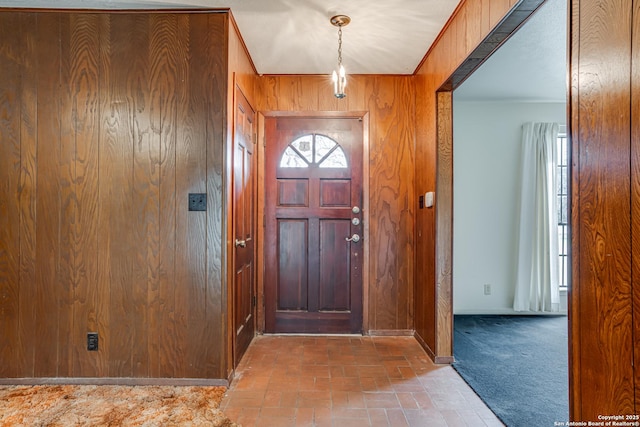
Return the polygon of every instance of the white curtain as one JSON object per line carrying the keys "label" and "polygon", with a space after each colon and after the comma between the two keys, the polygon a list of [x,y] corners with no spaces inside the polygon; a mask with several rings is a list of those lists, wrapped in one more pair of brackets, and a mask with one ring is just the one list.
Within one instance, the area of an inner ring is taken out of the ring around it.
{"label": "white curtain", "polygon": [[558,123],[525,123],[523,127],[521,166],[522,174],[517,273],[514,306],[514,311],[545,311],[554,312],[559,310],[558,268],[557,187],[556,188]]}

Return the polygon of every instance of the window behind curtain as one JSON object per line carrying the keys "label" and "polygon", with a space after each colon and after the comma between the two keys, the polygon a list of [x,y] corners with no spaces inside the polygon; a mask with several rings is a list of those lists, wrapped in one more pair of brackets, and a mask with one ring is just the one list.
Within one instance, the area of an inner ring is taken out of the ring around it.
{"label": "window behind curtain", "polygon": [[568,168],[568,144],[565,126],[561,126],[557,141],[558,158],[557,171],[557,179],[558,233],[559,255],[559,288],[566,288],[568,284],[568,280],[567,276],[568,270],[568,246],[570,243],[568,240],[568,181],[569,177]]}

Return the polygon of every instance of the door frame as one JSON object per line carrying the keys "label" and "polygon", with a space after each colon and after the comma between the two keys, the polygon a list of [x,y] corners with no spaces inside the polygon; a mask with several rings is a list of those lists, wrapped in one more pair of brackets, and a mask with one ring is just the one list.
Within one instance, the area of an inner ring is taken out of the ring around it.
{"label": "door frame", "polygon": [[258,208],[257,217],[257,237],[258,241],[256,265],[257,273],[256,293],[257,297],[256,332],[265,333],[265,307],[264,288],[265,266],[264,258],[265,252],[265,201],[266,197],[265,166],[266,143],[265,126],[265,117],[317,118],[356,118],[362,122],[362,183],[363,259],[362,282],[362,330],[365,335],[369,330],[368,302],[369,298],[369,186],[369,115],[367,111],[323,111],[319,112],[307,111],[257,111],[257,124],[258,142],[257,151],[258,155],[257,162],[257,202]]}
{"label": "door frame", "polygon": [[[437,199],[435,206],[435,275],[434,332],[435,340],[433,349],[420,338],[418,339],[436,363],[453,363],[453,284],[452,273],[453,251],[453,148],[454,144],[453,129],[453,91],[459,86],[526,22],[547,0],[521,0],[509,10],[503,18],[462,62],[435,92],[436,110],[436,147],[435,192]],[[569,350],[569,382],[570,388],[573,374],[571,365],[572,359],[573,339],[578,327],[572,316],[572,298],[569,292],[568,304]],[[570,260],[568,288],[571,292],[571,274],[572,264]],[[571,119],[567,117],[567,134],[571,135]],[[574,393],[570,391],[570,412],[573,405]],[[569,228],[569,242],[573,238]],[[567,104],[571,100],[567,96]]]}

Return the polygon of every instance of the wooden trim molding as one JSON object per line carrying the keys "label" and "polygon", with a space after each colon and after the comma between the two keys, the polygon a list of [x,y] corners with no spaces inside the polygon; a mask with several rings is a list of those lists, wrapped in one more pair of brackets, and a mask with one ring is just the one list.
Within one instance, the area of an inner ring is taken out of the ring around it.
{"label": "wooden trim molding", "polygon": [[443,84],[440,88],[441,91],[452,91],[459,86],[480,66],[530,18],[533,14],[546,0],[521,0],[515,7],[511,9],[492,31],[469,55],[453,73]]}
{"label": "wooden trim molding", "polygon": [[436,256],[435,264],[436,308],[436,338],[435,347],[436,359],[453,356],[453,325],[452,272],[453,244],[453,99],[451,90],[436,93],[437,113],[436,131],[438,144],[436,154],[436,200],[435,204]]}
{"label": "wooden trim molding", "polygon": [[186,378],[135,378],[113,377],[98,378],[86,377],[63,377],[45,378],[0,378],[0,385],[116,385],[139,386],[222,386],[229,387],[230,380],[218,379]]}
{"label": "wooden trim molding", "polygon": [[415,330],[411,329],[407,330],[402,329],[398,330],[385,329],[383,330],[369,330],[366,334],[370,336],[411,336],[411,337],[415,336]]}
{"label": "wooden trim molding", "polygon": [[430,347],[424,340],[420,334],[415,331],[414,332],[414,337],[423,348],[427,354],[431,359],[435,361],[436,357],[434,353]]}

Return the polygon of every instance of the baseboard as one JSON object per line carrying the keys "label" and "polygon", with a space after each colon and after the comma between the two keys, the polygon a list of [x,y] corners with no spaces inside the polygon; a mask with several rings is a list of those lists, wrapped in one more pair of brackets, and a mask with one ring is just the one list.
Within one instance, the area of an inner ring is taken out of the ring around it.
{"label": "baseboard", "polygon": [[451,356],[436,356],[432,350],[423,339],[416,331],[414,337],[425,351],[431,360],[436,364],[450,364],[454,363],[454,358]]}
{"label": "baseboard", "polygon": [[454,315],[506,315],[529,316],[566,316],[568,311],[563,310],[556,312],[542,312],[520,311],[516,311],[512,309],[505,308],[503,309],[491,309],[487,310],[481,309],[455,310]]}
{"label": "baseboard", "polygon": [[276,337],[307,337],[311,338],[324,337],[361,337],[366,334],[337,333],[277,333],[268,333],[260,333],[255,336]]}
{"label": "baseboard", "polygon": [[403,329],[397,330],[390,330],[392,329],[386,330],[369,330],[365,335],[376,336],[414,336],[415,331],[413,329],[407,330]]}
{"label": "baseboard", "polygon": [[416,330],[413,335],[423,349],[427,354],[432,361],[436,360],[435,359],[435,354],[432,350],[418,333]]}
{"label": "baseboard", "polygon": [[434,363],[437,364],[441,364],[450,365],[454,363],[454,361],[455,361],[453,356],[438,356],[434,358]]}
{"label": "baseboard", "polygon": [[226,379],[175,378],[120,378],[110,377],[106,378],[62,377],[55,377],[51,378],[0,378],[0,385],[106,385],[153,386],[223,386],[228,387],[229,383]]}

